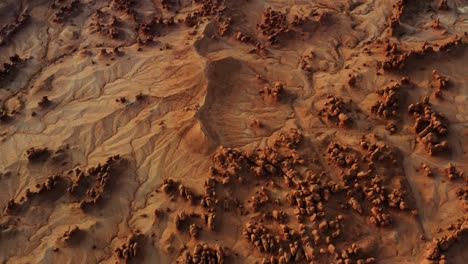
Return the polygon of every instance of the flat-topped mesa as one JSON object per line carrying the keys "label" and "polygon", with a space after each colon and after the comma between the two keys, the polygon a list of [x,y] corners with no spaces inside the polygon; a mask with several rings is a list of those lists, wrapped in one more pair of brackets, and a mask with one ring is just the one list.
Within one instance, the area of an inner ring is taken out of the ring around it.
{"label": "flat-topped mesa", "polygon": [[186,251],[183,256],[181,261],[184,263],[190,263],[219,264],[224,264],[226,255],[223,249],[220,245],[216,244],[215,246],[210,246],[206,244],[196,244],[193,249],[193,253]]}
{"label": "flat-topped mesa", "polygon": [[325,101],[323,108],[319,112],[319,116],[324,116],[330,122],[335,124],[340,127],[347,127],[352,123],[352,119],[349,115],[347,110],[345,104],[342,99],[336,97],[331,95],[328,95],[326,103]]}
{"label": "flat-topped mesa", "polygon": [[30,15],[24,13],[17,17],[13,23],[11,23],[3,25],[0,29],[0,46],[2,46],[8,43],[15,34],[22,28],[26,25],[30,19]]}
{"label": "flat-topped mesa", "polygon": [[446,123],[446,119],[439,113],[433,111],[429,103],[427,97],[425,101],[412,104],[408,105],[408,113],[412,115],[415,119],[414,129],[417,134],[417,138],[425,145],[427,150],[430,155],[435,155],[441,153],[446,152],[450,149],[449,146],[448,141],[439,139],[448,134],[448,129]]}
{"label": "flat-topped mesa", "polygon": [[132,234],[132,235],[128,237],[126,242],[119,247],[115,248],[114,251],[118,259],[122,259],[128,261],[137,258],[139,253],[140,245],[143,241],[144,237],[142,234]]}

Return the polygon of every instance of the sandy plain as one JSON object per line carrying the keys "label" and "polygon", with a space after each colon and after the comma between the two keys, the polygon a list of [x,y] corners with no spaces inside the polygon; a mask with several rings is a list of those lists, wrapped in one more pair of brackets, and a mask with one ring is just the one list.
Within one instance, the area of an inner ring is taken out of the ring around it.
{"label": "sandy plain", "polygon": [[0,5],[0,145],[0,261],[8,263],[467,263],[468,163],[467,144],[468,136],[468,2],[464,0],[435,1],[375,0],[305,1],[255,0],[110,0],[1,0]]}

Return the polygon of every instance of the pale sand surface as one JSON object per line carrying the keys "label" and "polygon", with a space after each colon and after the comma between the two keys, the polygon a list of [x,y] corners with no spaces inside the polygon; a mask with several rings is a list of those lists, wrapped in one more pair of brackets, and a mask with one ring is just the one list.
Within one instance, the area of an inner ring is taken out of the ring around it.
{"label": "pale sand surface", "polygon": [[468,153],[468,0],[457,0],[439,1],[381,0],[195,0],[76,0],[0,0],[0,159],[0,260],[4,263],[389,263],[466,263],[468,256]]}

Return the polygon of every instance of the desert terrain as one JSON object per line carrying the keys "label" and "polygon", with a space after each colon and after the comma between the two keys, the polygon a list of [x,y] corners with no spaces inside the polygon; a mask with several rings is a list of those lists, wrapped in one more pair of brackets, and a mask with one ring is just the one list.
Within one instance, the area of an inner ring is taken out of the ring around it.
{"label": "desert terrain", "polygon": [[467,263],[468,253],[468,0],[59,0],[0,0],[0,263],[226,263],[334,263],[353,264],[376,263]]}

